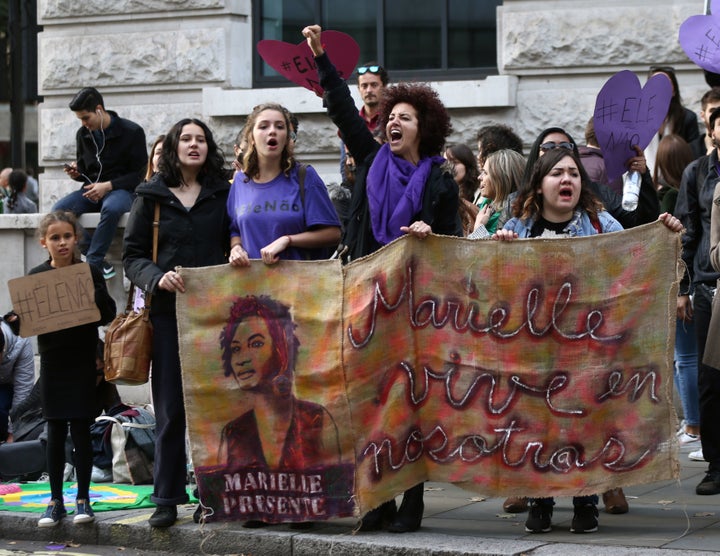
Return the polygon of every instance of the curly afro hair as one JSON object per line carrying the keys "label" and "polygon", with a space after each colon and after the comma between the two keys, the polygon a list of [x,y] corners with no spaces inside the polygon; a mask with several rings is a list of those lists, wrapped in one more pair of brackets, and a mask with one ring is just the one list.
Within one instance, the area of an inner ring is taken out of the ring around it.
{"label": "curly afro hair", "polygon": [[386,88],[381,103],[379,114],[380,129],[385,130],[392,110],[398,103],[407,103],[414,107],[417,112],[420,136],[419,153],[421,157],[440,155],[445,143],[445,139],[451,134],[452,128],[450,117],[437,92],[425,84],[414,84],[402,83]]}

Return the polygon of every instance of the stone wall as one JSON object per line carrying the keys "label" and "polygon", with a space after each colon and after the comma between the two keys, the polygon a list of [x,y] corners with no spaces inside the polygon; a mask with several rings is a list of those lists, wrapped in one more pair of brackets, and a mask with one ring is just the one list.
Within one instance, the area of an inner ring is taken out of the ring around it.
{"label": "stone wall", "polygon": [[[214,131],[218,142],[227,154],[245,118],[254,105],[271,99],[282,103],[297,114],[301,123],[297,147],[299,159],[314,165],[326,182],[338,181],[338,144],[335,129],[326,117],[320,99],[302,88],[251,89],[251,70],[253,46],[251,0],[90,0],[78,3],[70,0],[39,0],[37,21],[44,28],[39,37],[39,89],[45,100],[38,108],[40,164],[45,169],[41,177],[41,211],[47,211],[57,199],[78,186],[63,174],[61,165],[75,157],[74,137],[79,123],[66,105],[79,88],[94,84],[104,93],[107,108],[144,126],[148,143],[183,116],[202,117]],[[498,10],[498,75],[476,80],[433,82],[452,113],[454,131],[449,142],[465,142],[474,147],[476,131],[485,124],[501,122],[513,126],[529,147],[540,130],[553,124],[567,128],[580,143],[596,94],[608,77],[622,69],[635,70],[643,80],[650,64],[671,64],[676,67],[685,105],[699,111],[699,98],[707,88],[701,71],[687,60],[676,39],[681,21],[702,9],[700,0],[655,0],[651,5],[645,0],[605,0],[601,5],[593,0],[506,0]]]}

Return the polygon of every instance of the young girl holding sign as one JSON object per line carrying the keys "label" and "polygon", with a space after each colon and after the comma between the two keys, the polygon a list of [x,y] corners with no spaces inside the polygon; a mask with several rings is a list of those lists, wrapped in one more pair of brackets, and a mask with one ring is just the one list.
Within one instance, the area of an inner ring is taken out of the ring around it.
{"label": "young girl holding sign", "polygon": [[[115,302],[108,292],[101,270],[90,264],[94,288],[94,297],[101,316],[100,321],[38,335],[38,348],[40,356],[40,375],[43,416],[47,421],[47,463],[51,492],[50,503],[38,523],[39,527],[54,527],[67,514],[63,500],[63,476],[65,460],[65,444],[69,422],[71,435],[75,450],[74,456],[77,479],[77,496],[74,523],[89,523],[95,520],[88,498],[93,454],[91,442],[90,427],[96,415],[95,391],[97,374],[95,357],[98,340],[97,326],[110,322],[117,312]],[[38,233],[42,247],[48,250],[49,259],[28,273],[35,274],[79,263],[77,221],[71,212],[56,211],[45,216],[39,224]]]}
{"label": "young girl holding sign", "polygon": [[[508,241],[518,238],[541,238],[580,237],[623,230],[622,226],[604,209],[602,203],[594,196],[589,187],[589,180],[579,158],[572,149],[563,146],[547,150],[534,164],[526,188],[518,196],[513,207],[515,217],[508,221],[503,229],[496,232],[491,238],[498,240]],[[597,495],[573,497],[574,515],[570,530],[574,533],[589,533],[597,530],[598,524]],[[530,499],[529,515],[525,525],[526,532],[541,533],[550,532],[554,501],[552,497]],[[658,218],[671,230],[677,232],[682,231],[682,224],[670,214],[664,213]]]}

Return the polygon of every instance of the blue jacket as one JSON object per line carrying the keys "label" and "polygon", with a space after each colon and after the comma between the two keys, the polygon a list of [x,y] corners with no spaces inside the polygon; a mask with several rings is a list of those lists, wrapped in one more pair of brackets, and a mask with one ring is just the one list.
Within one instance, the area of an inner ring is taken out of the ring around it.
{"label": "blue jacket", "polygon": [[[571,237],[583,237],[597,234],[598,232],[592,223],[587,212],[576,209],[572,220],[565,229]],[[537,218],[532,217],[523,220],[515,216],[507,222],[503,229],[511,230],[517,233],[519,238],[529,238],[531,230]],[[623,228],[617,220],[606,211],[599,211],[598,216],[602,233],[609,233],[623,230]]]}
{"label": "blue jacket", "polygon": [[[0,334],[3,334],[5,342],[0,358],[0,384],[13,386],[13,394],[11,407],[6,409],[10,410],[14,408],[28,396],[35,381],[35,369],[34,354],[31,340],[15,335],[7,323],[0,319]],[[8,431],[12,432],[11,424]]]}

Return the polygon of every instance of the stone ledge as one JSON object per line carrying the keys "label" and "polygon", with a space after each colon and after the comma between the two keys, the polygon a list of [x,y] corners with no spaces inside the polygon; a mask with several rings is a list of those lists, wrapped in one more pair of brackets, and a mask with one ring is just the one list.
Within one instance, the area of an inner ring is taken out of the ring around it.
{"label": "stone ledge", "polygon": [[[35,230],[45,213],[35,213],[33,214],[0,214],[0,230],[13,230],[28,229]],[[100,213],[88,213],[83,215],[79,218],[79,222],[85,229],[92,229],[96,228],[100,217]],[[125,213],[121,218],[118,224],[118,228],[123,229],[126,225],[129,213]]]}

